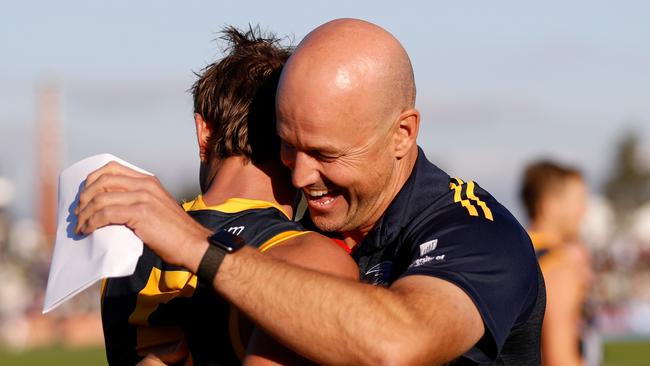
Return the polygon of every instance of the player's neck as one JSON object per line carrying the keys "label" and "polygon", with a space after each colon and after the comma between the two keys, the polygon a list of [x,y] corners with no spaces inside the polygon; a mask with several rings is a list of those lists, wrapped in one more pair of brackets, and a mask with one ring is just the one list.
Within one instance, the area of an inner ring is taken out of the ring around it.
{"label": "player's neck", "polygon": [[203,194],[203,199],[206,205],[217,205],[231,198],[240,198],[266,201],[281,206],[286,214],[291,216],[293,199],[295,192],[291,185],[289,175],[280,164],[269,164],[262,166],[255,165],[241,157],[231,157],[219,161],[214,167],[214,176],[209,187]]}

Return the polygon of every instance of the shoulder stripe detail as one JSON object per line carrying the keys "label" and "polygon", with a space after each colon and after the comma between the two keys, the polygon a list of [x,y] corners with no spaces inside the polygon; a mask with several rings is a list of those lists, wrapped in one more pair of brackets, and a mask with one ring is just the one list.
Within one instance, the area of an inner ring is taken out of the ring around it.
{"label": "shoulder stripe detail", "polygon": [[451,187],[454,191],[454,202],[457,203],[461,203],[461,205],[467,209],[470,216],[478,216],[478,213],[476,209],[468,199],[463,199],[461,198],[462,186],[454,183],[451,183]]}
{"label": "shoulder stripe detail", "polygon": [[[476,182],[471,181],[464,182],[461,178],[451,178],[450,185],[450,190],[454,190],[454,202],[459,203],[468,210],[469,216],[479,216],[479,214],[476,206],[480,207],[485,218],[490,221],[494,221],[494,217],[492,212],[485,202],[475,195],[475,190]],[[463,199],[463,189],[465,197]]]}
{"label": "shoulder stripe detail", "polygon": [[481,207],[486,218],[487,219],[491,221],[494,221],[493,216],[491,210],[487,207],[486,203],[481,200],[477,197],[476,197],[474,193],[474,188],[475,184],[473,181],[469,181],[468,180],[466,193],[468,198],[476,202],[477,205]]}
{"label": "shoulder stripe detail", "polygon": [[299,231],[289,230],[276,235],[267,241],[259,247],[259,252],[264,252],[277,245],[289,239],[306,234],[311,232],[309,231]]}
{"label": "shoulder stripe detail", "polygon": [[154,266],[151,270],[146,286],[138,293],[135,309],[129,318],[129,324],[138,325],[149,325],[148,318],[158,307],[161,303],[166,303],[177,297],[191,297],[197,285],[197,277],[190,272],[184,271],[162,271]]}

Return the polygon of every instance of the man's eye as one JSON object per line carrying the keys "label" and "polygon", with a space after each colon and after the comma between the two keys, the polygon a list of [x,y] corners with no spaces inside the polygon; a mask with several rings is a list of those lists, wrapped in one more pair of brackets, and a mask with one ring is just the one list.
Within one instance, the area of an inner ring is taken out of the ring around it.
{"label": "man's eye", "polygon": [[321,161],[328,162],[330,162],[336,159],[334,156],[323,153],[319,151],[312,151],[312,156]]}

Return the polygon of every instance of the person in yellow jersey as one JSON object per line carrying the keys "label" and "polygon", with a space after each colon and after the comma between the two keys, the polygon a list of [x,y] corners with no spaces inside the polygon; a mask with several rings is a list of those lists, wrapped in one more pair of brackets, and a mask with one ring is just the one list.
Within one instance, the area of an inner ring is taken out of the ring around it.
{"label": "person in yellow jersey", "polygon": [[[200,180],[202,194],[194,200],[183,204],[181,208],[210,231],[221,231],[240,236],[249,245],[291,263],[327,273],[352,279],[358,279],[358,268],[346,252],[332,240],[314,232],[308,231],[292,220],[296,190],[292,188],[288,169],[281,164],[279,152],[280,143],[275,131],[274,97],[280,72],[291,50],[280,46],[277,37],[262,35],[256,28],[245,31],[227,27],[221,39],[227,43],[226,56],[202,70],[192,89],[194,101],[195,122],[201,163]],[[285,362],[302,363],[299,357],[274,344],[272,340],[239,318],[237,311],[213,291],[211,283],[204,284],[185,268],[168,264],[146,247],[133,276],[105,280],[102,290],[102,317],[108,362],[112,365],[194,364],[199,365],[239,365],[244,356],[248,341],[252,339],[260,350],[257,357],[260,363],[267,357]],[[135,174],[105,177],[128,184],[153,178]],[[180,206],[168,208],[181,211]]]}
{"label": "person in yellow jersey", "polygon": [[589,256],[586,249],[580,239],[581,224],[585,213],[587,196],[587,187],[581,174],[577,169],[566,167],[551,161],[538,161],[527,166],[523,175],[521,196],[530,220],[529,233],[533,242],[546,283],[547,293],[547,307],[542,330],[542,361],[545,366],[565,365],[570,366],[585,365],[580,349],[580,335],[584,320],[582,315],[591,275]]}

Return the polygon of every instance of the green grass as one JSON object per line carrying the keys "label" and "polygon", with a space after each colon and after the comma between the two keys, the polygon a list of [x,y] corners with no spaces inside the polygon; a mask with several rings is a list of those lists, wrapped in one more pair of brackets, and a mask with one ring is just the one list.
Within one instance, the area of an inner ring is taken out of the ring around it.
{"label": "green grass", "polygon": [[0,365],[5,366],[33,366],[60,365],[71,366],[94,365],[103,366],[107,365],[104,349],[103,347],[89,348],[68,348],[58,346],[52,347],[35,349],[22,352],[11,351],[4,349],[0,349]]}
{"label": "green grass", "polygon": [[[23,352],[8,351],[4,349],[0,349],[0,366],[33,366],[60,365],[71,366],[94,365],[103,366],[107,365],[103,347],[91,348],[67,348],[59,346],[30,350]],[[603,366],[645,366],[650,365],[650,340],[619,340],[607,342],[604,347]]]}
{"label": "green grass", "polygon": [[603,366],[645,366],[650,365],[650,340],[631,340],[609,341],[604,345]]}

